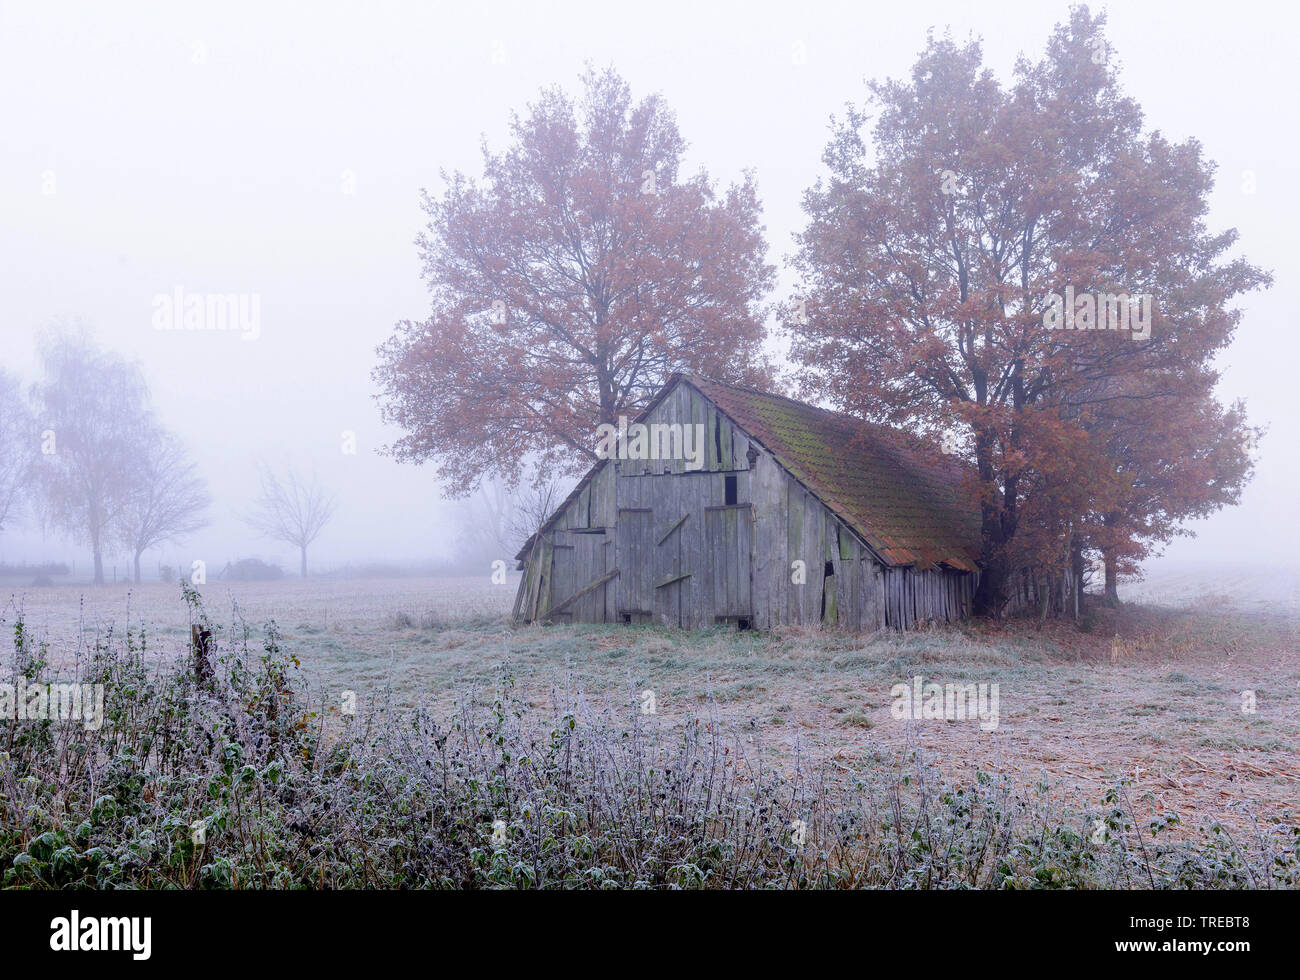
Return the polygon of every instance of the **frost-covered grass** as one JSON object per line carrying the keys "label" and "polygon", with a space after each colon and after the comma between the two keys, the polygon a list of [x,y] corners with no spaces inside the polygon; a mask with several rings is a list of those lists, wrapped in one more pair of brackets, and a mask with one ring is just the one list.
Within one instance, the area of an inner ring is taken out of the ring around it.
{"label": "frost-covered grass", "polygon": [[[244,635],[233,628],[242,619],[256,635],[265,619],[275,619],[278,651],[296,660],[294,691],[312,717],[313,756],[344,750],[372,764],[413,724],[466,733],[466,753],[483,732],[464,713],[472,709],[479,721],[498,701],[518,739],[545,746],[566,714],[583,720],[584,737],[613,738],[636,719],[667,751],[687,738],[705,739],[727,760],[745,759],[737,785],[758,787],[758,769],[781,784],[777,800],[815,783],[836,808],[853,810],[856,792],[893,807],[890,788],[915,785],[919,764],[931,786],[975,792],[987,778],[1076,834],[1119,807],[1134,829],[1160,827],[1162,839],[1195,848],[1217,840],[1216,822],[1238,842],[1272,840],[1291,823],[1300,782],[1300,657],[1289,609],[1141,608],[1097,613],[1084,634],[1065,624],[985,624],[863,637],[789,628],[766,634],[722,630],[684,633],[645,626],[513,626],[506,620],[515,585],[493,586],[487,577],[471,580],[327,581],[207,586],[202,597],[227,657]],[[51,669],[66,668],[100,643],[135,643],[154,676],[185,669],[191,613],[174,587],[147,586],[127,596],[125,588],[87,591],[84,606],[71,591],[35,590],[14,601],[4,615],[9,630],[22,606],[30,637],[46,637]],[[901,721],[892,715],[891,687],[917,675],[936,682],[997,683],[1000,691],[999,727],[987,733],[971,722]],[[354,693],[360,714],[350,721],[338,710]],[[639,715],[646,691],[653,693],[654,715]],[[552,868],[546,883],[575,883]],[[845,881],[901,884],[850,875]],[[338,877],[336,884],[377,884]]]}
{"label": "frost-covered grass", "polygon": [[[765,655],[794,675],[815,668],[824,676],[851,669],[872,678],[933,651],[932,636],[878,638],[882,649],[830,638],[663,635],[657,631],[564,630],[539,637],[482,629],[498,641],[569,642],[588,650],[555,678],[545,704],[524,698],[508,660],[491,667],[491,684],[449,685],[447,707],[399,705],[394,688],[371,692],[355,715],[333,704],[329,685],[308,681],[298,653],[272,623],[260,629],[237,616],[220,623],[187,591],[187,616],[210,636],[206,657],[153,652],[148,627],[97,632],[75,647],[62,677],[105,686],[107,715],[101,728],[50,721],[0,722],[0,883],[15,888],[852,888],[1295,887],[1299,828],[1281,819],[1238,828],[1211,822],[1187,837],[1177,810],[1140,814],[1141,780],[1122,778],[1079,806],[1061,799],[1047,779],[1025,781],[984,766],[953,773],[923,743],[923,726],[907,726],[896,756],[848,766],[840,754],[818,760],[797,751],[788,765],[770,760],[752,718],[748,726],[728,721],[712,685],[677,716],[650,710],[635,681],[597,703],[579,679],[584,661],[642,653],[677,670],[695,670],[694,647],[731,669]],[[51,672],[50,649],[17,618],[11,621],[10,674],[35,682]],[[736,702],[749,706],[762,688],[732,684]],[[869,717],[855,712],[840,727],[870,734]]]}

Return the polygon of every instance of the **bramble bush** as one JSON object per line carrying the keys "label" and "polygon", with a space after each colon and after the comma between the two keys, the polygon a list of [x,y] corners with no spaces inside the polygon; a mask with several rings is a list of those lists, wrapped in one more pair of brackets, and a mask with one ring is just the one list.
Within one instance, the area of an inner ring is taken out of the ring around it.
{"label": "bramble bush", "polygon": [[[1279,821],[1240,841],[1216,823],[1193,842],[1171,840],[1165,831],[1179,819],[1170,813],[1138,825],[1125,783],[1111,790],[1099,812],[1066,813],[1049,800],[1048,786],[1018,787],[1007,778],[981,771],[967,786],[946,781],[913,746],[907,765],[851,774],[796,762],[788,773],[765,766],[763,752],[727,730],[711,709],[679,726],[642,714],[634,691],[623,711],[553,694],[548,724],[525,712],[504,665],[496,694],[465,693],[441,721],[428,708],[400,709],[382,695],[351,716],[323,708],[272,621],[255,637],[236,609],[229,630],[209,621],[196,591],[180,586],[194,624],[211,634],[204,663],[154,654],[147,630],[102,631],[75,651],[76,680],[105,685],[105,723],[96,731],[76,722],[0,720],[0,881],[8,888],[889,888],[1296,887],[1298,827]],[[48,668],[48,648],[28,633],[19,610],[13,629],[11,676],[37,682]]]}

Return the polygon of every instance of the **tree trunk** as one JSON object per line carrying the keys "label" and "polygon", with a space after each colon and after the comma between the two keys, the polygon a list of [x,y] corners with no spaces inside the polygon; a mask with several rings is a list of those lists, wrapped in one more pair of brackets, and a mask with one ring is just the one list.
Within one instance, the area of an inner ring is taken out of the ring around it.
{"label": "tree trunk", "polygon": [[1105,582],[1104,601],[1108,607],[1115,608],[1120,605],[1117,590],[1117,562],[1112,552],[1103,551],[1105,571]]}
{"label": "tree trunk", "polygon": [[1000,614],[1006,602],[1009,571],[1000,546],[995,544],[984,548],[980,578],[973,600],[974,613],[978,616],[995,616]]}
{"label": "tree trunk", "polygon": [[134,580],[135,584],[140,584],[141,580],[141,552],[137,551],[134,556]]}
{"label": "tree trunk", "polygon": [[301,554],[301,576],[304,580],[307,576],[307,551],[305,546],[302,546],[300,550]]}
{"label": "tree trunk", "polygon": [[1079,624],[1084,600],[1083,587],[1083,580],[1085,568],[1082,545],[1078,538],[1074,536],[1071,543],[1070,568],[1073,580],[1072,586],[1073,610],[1073,617],[1076,625]]}
{"label": "tree trunk", "polygon": [[102,551],[98,538],[92,544],[94,574],[93,583],[99,585],[104,584],[104,571]]}
{"label": "tree trunk", "polygon": [[[976,616],[1000,616],[1007,604],[1011,572],[1006,546],[1014,534],[1016,519],[1014,506],[1007,503],[1015,500],[1016,487],[1014,478],[1008,478],[1005,488],[996,492],[992,501],[985,499],[981,502],[982,547],[980,580],[973,599],[973,610]],[[977,466],[981,483],[989,487],[995,483],[991,461],[995,434],[988,430],[980,430],[976,436]]]}

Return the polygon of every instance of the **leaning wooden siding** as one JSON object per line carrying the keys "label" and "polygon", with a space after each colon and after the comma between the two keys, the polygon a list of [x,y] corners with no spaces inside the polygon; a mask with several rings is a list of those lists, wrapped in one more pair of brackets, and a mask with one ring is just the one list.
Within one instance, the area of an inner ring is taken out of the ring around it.
{"label": "leaning wooden siding", "polygon": [[970,616],[976,580],[972,574],[939,569],[919,571],[909,567],[884,568],[881,580],[881,600],[883,609],[882,628],[907,629],[925,621],[955,621]]}
{"label": "leaning wooden siding", "polygon": [[[608,461],[600,465],[580,491],[567,502],[525,556],[515,616],[526,621],[603,622],[655,622],[682,628],[702,628],[723,623],[769,629],[784,625],[818,626],[857,632],[881,629],[909,629],[924,621],[953,621],[969,616],[975,576],[943,568],[887,567],[859,536],[692,386],[682,383],[669,392],[643,422],[651,424],[703,425],[703,469],[690,470],[682,459]],[[735,479],[735,503],[726,502],[727,478]]]}

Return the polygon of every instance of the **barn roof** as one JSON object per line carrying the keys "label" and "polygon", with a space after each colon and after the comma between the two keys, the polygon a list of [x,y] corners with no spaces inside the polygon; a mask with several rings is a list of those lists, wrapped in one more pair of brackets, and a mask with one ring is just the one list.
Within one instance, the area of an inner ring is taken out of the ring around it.
{"label": "barn roof", "polygon": [[[635,420],[643,421],[678,383],[688,383],[713,403],[864,540],[888,565],[947,566],[966,571],[977,571],[981,540],[979,509],[965,485],[966,472],[929,443],[906,433],[752,388],[678,374],[672,376]],[[601,461],[584,477],[541,529],[545,531],[607,461]],[[537,535],[532,536],[516,556],[522,562]]]}
{"label": "barn roof", "polygon": [[692,377],[685,379],[763,446],[787,470],[868,543],[887,564],[927,567],[941,564],[967,571],[977,571],[981,540],[979,509],[970,496],[963,469],[928,443],[904,432],[758,390]]}

